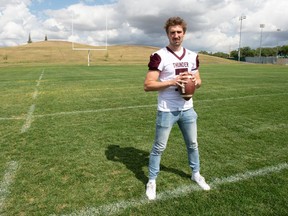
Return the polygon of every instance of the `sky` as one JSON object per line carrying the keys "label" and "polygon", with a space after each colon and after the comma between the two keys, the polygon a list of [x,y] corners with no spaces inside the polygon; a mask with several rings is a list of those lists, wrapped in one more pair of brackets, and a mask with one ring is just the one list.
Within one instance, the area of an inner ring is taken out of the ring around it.
{"label": "sky", "polygon": [[[162,47],[168,45],[168,40],[163,27],[166,20],[173,16],[181,16],[188,24],[188,28],[183,46],[194,51],[221,52],[228,53],[233,50],[238,50],[239,46],[255,49],[259,47],[271,47],[288,45],[288,0],[163,0],[37,0],[0,0],[0,47],[14,46],[26,44],[30,33],[32,42],[43,41],[46,35],[49,40],[57,40],[68,41],[98,46],[109,45],[142,45]],[[265,24],[264,28],[260,28],[260,24]],[[239,18],[246,16],[241,20]]]}

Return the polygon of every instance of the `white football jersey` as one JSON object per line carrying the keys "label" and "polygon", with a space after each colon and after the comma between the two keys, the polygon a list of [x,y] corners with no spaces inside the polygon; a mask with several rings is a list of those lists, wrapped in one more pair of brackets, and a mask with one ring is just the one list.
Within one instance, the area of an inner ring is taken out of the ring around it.
{"label": "white football jersey", "polygon": [[[149,70],[158,70],[160,73],[159,77],[159,81],[164,81],[174,79],[176,75],[182,72],[188,71],[193,73],[197,73],[199,66],[198,54],[182,47],[182,52],[174,53],[170,48],[166,47],[157,51],[150,56],[150,61],[148,65]],[[193,98],[187,101],[183,99],[178,91],[177,86],[171,86],[167,88],[158,92],[158,110],[163,111],[181,111],[189,109],[193,106]]]}

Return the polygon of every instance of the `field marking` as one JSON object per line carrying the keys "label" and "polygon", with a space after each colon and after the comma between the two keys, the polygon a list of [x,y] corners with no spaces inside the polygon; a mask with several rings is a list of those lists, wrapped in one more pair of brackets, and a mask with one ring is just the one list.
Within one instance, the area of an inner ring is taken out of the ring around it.
{"label": "field marking", "polygon": [[38,95],[38,89],[35,89],[35,90],[32,96],[33,99],[36,99]]}
{"label": "field marking", "polygon": [[44,73],[44,69],[43,69],[41,74],[38,80],[37,81],[36,87],[37,85],[37,88],[40,84],[41,79],[42,80]]}
{"label": "field marking", "polygon": [[[136,199],[132,199],[109,204],[97,207],[92,207],[83,209],[66,215],[61,216],[85,216],[94,215],[92,216],[101,215],[113,215],[118,214],[126,209],[131,208],[139,207],[147,204],[159,201],[163,201],[184,196],[192,192],[197,191],[202,191],[197,185],[193,183],[194,184],[179,187],[173,190],[158,193],[156,201],[149,201],[146,197],[142,196],[141,198]],[[247,180],[255,177],[264,176],[273,173],[279,172],[285,169],[288,169],[288,163],[283,163],[275,166],[271,166],[252,171],[249,171],[230,176],[231,177],[217,178],[211,182],[207,182],[211,185],[211,190],[215,190],[219,186],[230,183],[234,183]],[[206,190],[202,193],[208,193]]]}
{"label": "field marking", "polygon": [[2,211],[3,212],[4,205],[6,198],[9,193],[9,187],[13,182],[15,178],[16,172],[18,168],[18,163],[15,161],[10,161],[7,165],[2,181],[0,183],[0,216]]}
{"label": "field marking", "polygon": [[[64,115],[81,114],[90,113],[103,112],[119,110],[132,109],[142,108],[155,107],[158,105],[156,104],[151,104],[149,105],[128,106],[126,107],[106,108],[93,110],[75,111],[67,112],[63,112],[47,114],[39,115],[35,115],[35,117],[39,117],[39,118],[43,117],[58,116]],[[262,96],[271,96],[287,94],[288,93],[282,93],[278,94],[271,94],[261,95],[245,96],[237,97],[223,98],[209,99],[197,100],[197,102],[204,102],[217,101],[232,100],[239,99],[252,98]]]}
{"label": "field marking", "polygon": [[[22,133],[23,133],[27,132],[31,125],[33,118],[33,114],[35,110],[35,104],[32,104],[29,109],[27,115],[25,122],[20,131]],[[43,69],[41,74],[37,81],[35,90],[32,96],[32,99],[35,100],[37,98],[38,94],[38,90],[37,86],[38,88],[40,84],[41,79],[42,80],[44,73],[44,69]]]}
{"label": "field marking", "polygon": [[232,100],[243,99],[250,98],[261,97],[282,95],[287,95],[288,93],[277,93],[275,94],[270,94],[254,95],[249,95],[237,97],[221,98],[207,99],[199,100],[194,101],[196,102],[202,102],[219,101]]}
{"label": "field marking", "polygon": [[93,110],[75,111],[67,112],[63,112],[48,114],[39,115],[35,115],[35,117],[41,118],[42,117],[56,116],[65,115],[82,114],[89,113],[103,112],[112,111],[120,110],[131,109],[144,108],[151,107],[155,107],[158,105],[156,104],[150,104],[152,105],[147,105],[129,106],[125,107],[107,108]]}
{"label": "field marking", "polygon": [[[155,107],[158,105],[156,104],[152,104],[148,105],[144,105],[128,106],[124,107],[108,108],[99,109],[91,110],[76,111],[66,112],[62,112],[47,114],[34,115],[34,118],[39,118],[55,116],[69,115],[82,114],[89,113],[93,113],[102,112],[120,110],[131,109],[144,108]],[[249,98],[262,97],[280,95],[287,95],[288,93],[278,93],[276,94],[270,94],[256,95],[242,96],[238,97],[220,98],[208,99],[196,100],[195,103],[219,101],[231,100],[244,99]],[[0,121],[9,120],[22,120],[25,118],[20,116],[21,117],[0,117]]]}
{"label": "field marking", "polygon": [[8,117],[4,118],[6,117],[2,117],[1,116],[0,121],[13,120],[22,120],[26,118],[24,117],[19,117],[21,116],[17,117]]}
{"label": "field marking", "polygon": [[35,109],[35,104],[32,104],[29,109],[27,115],[25,122],[21,129],[21,133],[23,133],[27,132],[27,131],[30,127],[32,122],[33,114],[33,113]]}

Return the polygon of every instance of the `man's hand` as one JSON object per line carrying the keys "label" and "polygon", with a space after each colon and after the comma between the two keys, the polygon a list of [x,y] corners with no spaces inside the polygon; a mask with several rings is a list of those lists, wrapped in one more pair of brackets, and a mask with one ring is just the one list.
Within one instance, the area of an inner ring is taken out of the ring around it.
{"label": "man's hand", "polygon": [[181,86],[182,87],[187,83],[188,83],[187,79],[192,79],[192,81],[195,81],[196,79],[194,75],[190,72],[185,72],[181,73],[177,76],[176,81],[177,85]]}
{"label": "man's hand", "polygon": [[178,75],[176,79],[177,79],[176,81],[177,85],[181,86],[182,88],[183,86],[183,85],[187,83],[187,79],[192,79],[192,80],[195,84],[197,89],[198,88],[199,88],[201,84],[201,80],[199,74],[200,73],[193,74],[195,73],[189,72],[183,72]]}

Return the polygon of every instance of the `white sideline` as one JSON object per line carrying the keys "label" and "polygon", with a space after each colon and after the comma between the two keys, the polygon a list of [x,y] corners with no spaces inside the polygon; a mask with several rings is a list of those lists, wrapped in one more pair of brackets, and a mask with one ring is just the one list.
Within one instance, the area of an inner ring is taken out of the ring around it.
{"label": "white sideline", "polygon": [[[21,129],[21,133],[25,133],[30,127],[32,122],[34,110],[35,110],[35,104],[32,104],[29,109],[27,115],[25,122]],[[37,98],[38,94],[38,88],[36,88],[40,85],[40,81],[41,81],[44,74],[44,69],[43,69],[41,74],[38,80],[37,81],[36,87],[34,92],[32,96],[32,99],[35,100]]]}
{"label": "white sideline", "polygon": [[9,161],[11,162],[7,163],[7,167],[4,174],[2,181],[0,183],[0,216],[3,211],[4,204],[7,196],[9,193],[9,186],[13,183],[16,173],[16,172],[18,168],[18,163],[15,161]]}
{"label": "white sideline", "polygon": [[[101,206],[97,207],[92,207],[83,209],[72,213],[67,215],[61,215],[64,216],[87,216],[94,215],[92,216],[101,215],[113,215],[118,214],[128,208],[134,207],[133,208],[137,207],[157,201],[161,201],[179,197],[184,196],[194,191],[200,191],[201,189],[195,184],[191,183],[191,185],[182,186],[177,188],[176,189],[158,193],[156,201],[150,201],[144,196],[140,198],[136,199],[131,199],[126,201],[122,201]],[[248,171],[244,173],[240,173],[229,177],[225,177],[220,179],[218,178],[210,182],[207,182],[211,185],[211,190],[215,190],[219,186],[224,184],[233,183],[250,179],[256,177],[267,175],[271,173],[279,172],[285,169],[288,169],[288,163],[283,163],[275,166],[266,167],[264,168],[252,171]],[[203,193],[207,193],[205,190]]]}

